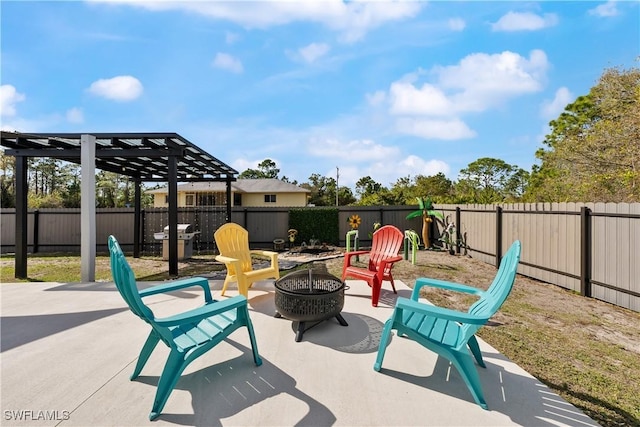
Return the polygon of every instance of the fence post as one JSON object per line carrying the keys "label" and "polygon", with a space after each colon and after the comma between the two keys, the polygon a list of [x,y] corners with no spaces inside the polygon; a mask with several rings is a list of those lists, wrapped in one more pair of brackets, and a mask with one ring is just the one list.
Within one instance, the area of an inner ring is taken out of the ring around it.
{"label": "fence post", "polygon": [[496,210],[496,264],[496,268],[499,268],[501,262],[502,256],[502,207],[497,205]]}
{"label": "fence post", "polygon": [[141,209],[140,216],[141,239],[141,243],[140,241],[141,247],[143,252],[146,252],[146,223],[147,225],[146,217],[147,213],[145,209]]}
{"label": "fence post", "polygon": [[456,234],[456,252],[459,256],[460,253],[461,245],[461,235],[460,231],[461,227],[460,223],[461,219],[461,210],[459,206],[458,207],[457,205],[455,214]]}
{"label": "fence post", "polygon": [[580,210],[581,226],[581,265],[580,288],[581,295],[587,297],[591,297],[591,271],[592,263],[591,240],[591,211],[588,207],[584,206]]}
{"label": "fence post", "polygon": [[34,210],[33,231],[33,253],[38,253],[39,249],[39,216],[40,212],[38,208]]}

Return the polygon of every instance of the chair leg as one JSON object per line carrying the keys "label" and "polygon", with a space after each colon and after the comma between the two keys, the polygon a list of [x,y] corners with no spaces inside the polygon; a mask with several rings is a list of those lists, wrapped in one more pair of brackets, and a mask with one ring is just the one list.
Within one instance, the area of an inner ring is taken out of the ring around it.
{"label": "chair leg", "polygon": [[371,284],[370,282],[370,285],[372,289],[372,306],[377,307],[378,305],[380,292],[381,290],[381,283],[375,275]]}
{"label": "chair leg", "polygon": [[158,336],[153,329],[149,335],[139,355],[134,371],[130,377],[131,381],[132,380],[136,379],[139,375],[159,341]]}
{"label": "chair leg", "polygon": [[386,349],[389,343],[390,336],[392,328],[393,322],[393,317],[386,321],[383,330],[379,346],[376,360],[374,366],[374,370],[380,372],[381,368],[385,354]]}
{"label": "chair leg", "polygon": [[239,274],[237,276],[237,282],[238,290],[239,294],[245,296],[245,298],[248,298],[248,290],[252,283],[248,283],[250,282],[243,276]]}
{"label": "chair leg", "polygon": [[238,310],[242,310],[244,316],[246,316],[246,324],[248,331],[251,345],[253,354],[254,362],[256,366],[260,366],[262,364],[262,360],[259,354],[256,340],[252,323],[249,317],[248,308],[246,305],[242,308],[238,308]]}
{"label": "chair leg", "polygon": [[157,390],[152,410],[149,416],[149,420],[153,420],[159,416],[166,403],[180,376],[185,367],[185,363],[184,354],[172,349],[166,363],[157,386]]}
{"label": "chair leg", "polygon": [[397,290],[396,290],[393,277],[390,274],[389,276],[389,280],[391,283],[391,284],[394,294],[397,294]]}
{"label": "chair leg", "polygon": [[475,359],[479,366],[486,368],[486,366],[483,360],[481,352],[476,338],[474,334],[468,341],[468,345]]}
{"label": "chair leg", "polygon": [[224,296],[229,282],[231,281],[231,276],[227,275],[225,278],[222,289],[221,294],[221,296]]}
{"label": "chair leg", "polygon": [[451,360],[458,370],[477,404],[487,411],[488,408],[484,396],[479,376],[471,356],[466,352],[453,351],[451,354]]}

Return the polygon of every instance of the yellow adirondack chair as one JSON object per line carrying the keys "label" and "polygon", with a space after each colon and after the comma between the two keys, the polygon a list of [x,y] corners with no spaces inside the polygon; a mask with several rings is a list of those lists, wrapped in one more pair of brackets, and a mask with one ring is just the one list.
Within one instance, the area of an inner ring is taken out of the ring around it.
{"label": "yellow adirondack chair", "polygon": [[[276,252],[261,250],[249,250],[248,231],[236,223],[227,223],[218,228],[214,234],[214,238],[218,249],[220,253],[215,259],[220,262],[224,263],[227,269],[227,274],[224,281],[221,295],[223,296],[230,282],[237,282],[239,293],[248,298],[248,290],[254,282],[265,279],[272,278],[277,280],[280,276]],[[266,257],[270,259],[270,266],[254,270],[252,263],[252,255]]]}

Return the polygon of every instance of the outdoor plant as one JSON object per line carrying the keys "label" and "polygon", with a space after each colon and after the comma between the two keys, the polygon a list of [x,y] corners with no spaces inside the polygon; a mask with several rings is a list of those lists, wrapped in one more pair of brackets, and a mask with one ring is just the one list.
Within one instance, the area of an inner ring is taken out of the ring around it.
{"label": "outdoor plant", "polygon": [[458,246],[465,249],[465,254],[466,256],[468,247],[466,244],[466,232],[458,241],[456,226],[455,222],[449,222],[449,215],[445,219],[445,228],[441,238],[438,240],[443,243],[445,248],[448,250],[449,254],[454,255],[454,248]]}
{"label": "outdoor plant", "polygon": [[381,223],[378,222],[374,222],[373,225],[373,231],[368,234],[368,236],[371,240],[373,237],[373,233],[377,230],[382,226]]}
{"label": "outdoor plant", "polygon": [[432,216],[443,220],[444,218],[443,214],[435,210],[431,198],[427,196],[428,197],[416,197],[419,207],[419,209],[407,215],[406,219],[411,219],[422,216],[423,220],[422,233],[422,239],[424,243],[424,248],[428,250],[431,246],[430,235],[430,223],[433,221]]}

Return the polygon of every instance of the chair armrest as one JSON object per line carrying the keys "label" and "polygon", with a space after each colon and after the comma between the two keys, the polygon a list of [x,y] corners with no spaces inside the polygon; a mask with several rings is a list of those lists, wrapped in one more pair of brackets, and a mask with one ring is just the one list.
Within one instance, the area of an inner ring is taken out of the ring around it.
{"label": "chair armrest", "polygon": [[413,289],[411,300],[417,301],[419,297],[419,292],[422,287],[427,286],[444,289],[460,292],[472,294],[479,296],[483,296],[484,291],[480,289],[474,287],[447,281],[437,279],[427,278],[418,278]]}
{"label": "chair armrest", "polygon": [[180,279],[157,285],[139,291],[140,298],[161,293],[165,293],[195,286],[202,286],[204,293],[205,300],[208,304],[213,301],[208,280],[202,277],[192,277],[190,278]]}
{"label": "chair armrest", "polygon": [[360,250],[359,251],[355,251],[345,252],[345,254],[343,255],[347,256],[352,257],[350,256],[360,255],[369,254],[370,251]]}
{"label": "chair armrest", "polygon": [[402,260],[403,259],[402,256],[394,256],[396,257],[385,258],[380,261],[382,261],[387,264],[392,263],[394,263]]}
{"label": "chair armrest", "polygon": [[261,256],[270,258],[272,268],[277,268],[279,267],[278,262],[278,253],[276,252],[265,250],[251,250],[249,254],[254,255]]}
{"label": "chair armrest", "polygon": [[247,300],[243,295],[238,295],[225,300],[219,301],[214,300],[213,302],[197,308],[178,314],[166,318],[154,319],[157,324],[165,327],[181,325],[187,323],[194,322],[220,314],[246,305]]}
{"label": "chair armrest", "polygon": [[352,257],[362,255],[366,255],[370,253],[369,251],[359,250],[361,251],[357,251],[345,252],[344,257],[344,266],[346,267],[351,265],[351,261]]}
{"label": "chair armrest", "polygon": [[230,264],[239,263],[240,261],[239,259],[228,257],[220,255],[217,255],[215,258],[216,261],[221,262],[225,264]]}
{"label": "chair armrest", "polygon": [[423,303],[418,302],[404,297],[398,297],[396,304],[396,309],[406,310],[430,316],[462,323],[482,325],[488,321],[489,317],[482,317],[467,313]]}
{"label": "chair armrest", "polygon": [[253,255],[259,255],[271,258],[271,257],[276,256],[279,254],[276,252],[265,250],[250,250],[250,254]]}

